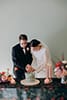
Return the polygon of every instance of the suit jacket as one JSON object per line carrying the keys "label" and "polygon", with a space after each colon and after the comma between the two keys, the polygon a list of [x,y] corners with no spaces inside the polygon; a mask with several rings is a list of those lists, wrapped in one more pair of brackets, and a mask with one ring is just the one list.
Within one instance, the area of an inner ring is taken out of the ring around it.
{"label": "suit jacket", "polygon": [[30,51],[30,46],[28,42],[26,49],[25,47],[26,53],[24,53],[23,48],[21,48],[20,44],[15,45],[12,49],[12,59],[14,67],[16,66],[17,67],[23,70],[23,73],[25,71],[25,67],[27,64],[31,64],[32,62],[32,55]]}

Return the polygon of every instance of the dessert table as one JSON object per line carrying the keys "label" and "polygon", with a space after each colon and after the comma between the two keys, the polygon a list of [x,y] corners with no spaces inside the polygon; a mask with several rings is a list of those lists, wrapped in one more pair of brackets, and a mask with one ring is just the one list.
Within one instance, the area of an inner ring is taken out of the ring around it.
{"label": "dessert table", "polygon": [[59,83],[62,81],[59,79],[55,78],[51,79],[53,80],[52,83],[48,84],[44,84],[44,79],[39,79],[40,81],[41,82],[37,85],[33,86],[25,86],[21,84],[17,83],[15,85],[13,84],[8,83],[10,82],[0,83],[0,100],[67,100],[67,84],[63,84]]}

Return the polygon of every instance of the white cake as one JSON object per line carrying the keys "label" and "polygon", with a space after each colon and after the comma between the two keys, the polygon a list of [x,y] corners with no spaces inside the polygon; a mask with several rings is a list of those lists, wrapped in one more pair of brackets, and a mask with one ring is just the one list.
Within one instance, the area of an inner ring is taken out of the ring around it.
{"label": "white cake", "polygon": [[25,76],[26,82],[34,82],[35,80],[35,76],[34,72],[30,72],[32,73],[25,73]]}
{"label": "white cake", "polygon": [[25,79],[23,80],[21,80],[21,84],[27,86],[31,86],[39,84],[41,82],[39,80],[35,79],[35,72],[28,72],[26,73],[25,74]]}

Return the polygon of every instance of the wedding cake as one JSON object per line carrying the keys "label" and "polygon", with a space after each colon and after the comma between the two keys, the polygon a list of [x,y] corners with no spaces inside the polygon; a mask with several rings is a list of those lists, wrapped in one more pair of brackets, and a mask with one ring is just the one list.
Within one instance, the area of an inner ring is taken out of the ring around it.
{"label": "wedding cake", "polygon": [[25,74],[25,79],[23,80],[21,80],[21,84],[24,85],[29,86],[36,85],[40,83],[40,81],[35,78],[35,69],[31,66],[29,64],[26,66],[26,70],[27,72]]}
{"label": "wedding cake", "polygon": [[29,72],[25,73],[25,76],[26,82],[34,82],[35,80],[35,76],[34,72],[28,73]]}

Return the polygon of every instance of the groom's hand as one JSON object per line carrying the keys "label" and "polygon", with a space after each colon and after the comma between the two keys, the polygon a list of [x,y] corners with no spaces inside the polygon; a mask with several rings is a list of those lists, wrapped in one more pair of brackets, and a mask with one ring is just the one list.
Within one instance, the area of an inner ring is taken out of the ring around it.
{"label": "groom's hand", "polygon": [[32,72],[36,70],[31,66],[32,65],[27,64],[26,67],[26,71],[28,72]]}

